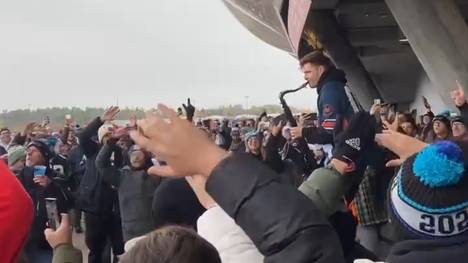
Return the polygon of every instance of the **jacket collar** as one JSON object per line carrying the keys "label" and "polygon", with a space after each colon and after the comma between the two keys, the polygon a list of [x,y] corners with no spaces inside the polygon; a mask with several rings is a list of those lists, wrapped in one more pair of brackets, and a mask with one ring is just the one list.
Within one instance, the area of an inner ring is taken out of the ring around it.
{"label": "jacket collar", "polygon": [[333,81],[341,82],[346,85],[347,81],[345,76],[345,72],[335,67],[331,67],[321,75],[317,85],[317,91],[319,95],[324,84],[328,82]]}

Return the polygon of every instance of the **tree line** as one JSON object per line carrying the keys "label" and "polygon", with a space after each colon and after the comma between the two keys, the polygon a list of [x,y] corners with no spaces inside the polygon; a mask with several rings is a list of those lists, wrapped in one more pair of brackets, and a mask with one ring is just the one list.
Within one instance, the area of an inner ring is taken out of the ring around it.
{"label": "tree line", "polygon": [[[31,110],[25,109],[8,111],[6,110],[0,113],[0,127],[8,127],[14,131],[21,131],[27,123],[34,122],[41,123],[46,119],[50,119],[50,126],[54,128],[58,128],[62,126],[66,115],[70,114],[75,122],[82,125],[86,123],[93,118],[102,114],[105,109],[98,107],[90,107],[82,108],[74,107],[70,108],[64,107],[54,107]],[[205,117],[213,115],[231,116],[231,117],[242,114],[258,115],[265,111],[270,114],[279,113],[283,112],[281,106],[272,104],[273,105],[253,106],[247,109],[246,109],[241,105],[228,105],[215,108],[201,108],[196,110],[196,117]],[[138,118],[142,118],[147,110],[142,108],[122,108],[119,114],[119,119],[124,120],[128,120],[132,115],[136,115]],[[291,108],[295,112],[299,112],[302,110]]]}

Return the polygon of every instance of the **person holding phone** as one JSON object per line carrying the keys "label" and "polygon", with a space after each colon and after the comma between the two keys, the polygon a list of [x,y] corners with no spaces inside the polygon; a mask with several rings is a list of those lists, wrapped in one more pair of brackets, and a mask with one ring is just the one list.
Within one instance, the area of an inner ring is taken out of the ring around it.
{"label": "person holding phone", "polygon": [[51,168],[49,164],[53,155],[46,141],[41,139],[32,141],[27,147],[26,163],[26,167],[19,173],[18,178],[27,192],[28,192],[33,202],[35,211],[35,215],[29,239],[24,251],[27,257],[39,263],[46,262],[51,262],[52,258],[52,249],[47,242],[43,234],[47,224],[46,198],[57,198],[57,204],[60,212],[65,212],[67,209],[65,203],[65,198],[61,195],[60,187],[53,180],[56,176],[55,172]]}

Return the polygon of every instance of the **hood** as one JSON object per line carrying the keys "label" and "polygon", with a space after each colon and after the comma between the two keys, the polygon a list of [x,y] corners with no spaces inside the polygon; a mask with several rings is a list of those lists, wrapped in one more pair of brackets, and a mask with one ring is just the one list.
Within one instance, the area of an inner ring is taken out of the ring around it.
{"label": "hood", "polygon": [[387,263],[405,263],[422,262],[426,263],[451,262],[460,262],[460,259],[468,257],[468,236],[459,236],[461,237],[435,240],[409,240],[397,243],[393,247],[387,259]]}
{"label": "hood", "polygon": [[319,93],[322,87],[325,83],[333,81],[340,82],[344,84],[348,83],[347,82],[345,71],[332,67],[329,69],[324,73],[323,73],[318,82],[317,87],[317,92]]}

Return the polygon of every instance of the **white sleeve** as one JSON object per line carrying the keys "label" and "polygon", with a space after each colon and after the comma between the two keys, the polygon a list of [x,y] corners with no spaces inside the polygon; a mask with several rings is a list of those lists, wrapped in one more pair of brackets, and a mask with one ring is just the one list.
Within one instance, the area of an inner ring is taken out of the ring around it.
{"label": "white sleeve", "polygon": [[216,206],[207,210],[198,220],[197,224],[198,230],[198,234],[204,238],[214,246],[218,251],[221,257],[222,263],[262,263],[264,258],[262,254],[260,253],[251,240],[240,227],[236,224],[234,220],[218,206]]}

